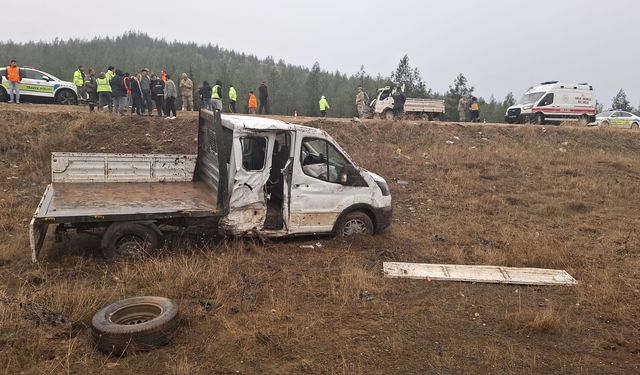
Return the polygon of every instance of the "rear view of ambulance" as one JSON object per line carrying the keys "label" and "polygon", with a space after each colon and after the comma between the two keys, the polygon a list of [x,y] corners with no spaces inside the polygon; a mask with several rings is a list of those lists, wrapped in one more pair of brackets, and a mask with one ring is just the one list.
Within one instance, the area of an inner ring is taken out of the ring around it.
{"label": "rear view of ambulance", "polygon": [[524,94],[517,104],[508,108],[504,120],[509,123],[533,123],[537,124],[556,123],[567,121],[578,121],[583,127],[595,120],[596,110],[595,106],[596,102],[593,87],[587,83],[574,84],[555,81],[550,81],[531,88]]}

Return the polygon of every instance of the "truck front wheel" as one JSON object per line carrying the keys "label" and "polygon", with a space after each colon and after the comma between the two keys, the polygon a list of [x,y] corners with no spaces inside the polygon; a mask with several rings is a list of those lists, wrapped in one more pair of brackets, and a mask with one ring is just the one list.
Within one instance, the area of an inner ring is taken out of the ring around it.
{"label": "truck front wheel", "polygon": [[110,259],[131,257],[155,251],[158,247],[159,241],[159,235],[152,227],[139,223],[124,222],[122,223],[114,223],[109,226],[103,235],[102,244],[102,253],[105,258]]}
{"label": "truck front wheel", "polygon": [[337,236],[344,237],[359,234],[374,234],[374,227],[371,218],[365,213],[361,211],[355,211],[347,214],[342,217],[337,224],[335,232]]}
{"label": "truck front wheel", "polygon": [[385,120],[391,121],[395,119],[395,115],[393,111],[394,110],[386,110],[383,115]]}

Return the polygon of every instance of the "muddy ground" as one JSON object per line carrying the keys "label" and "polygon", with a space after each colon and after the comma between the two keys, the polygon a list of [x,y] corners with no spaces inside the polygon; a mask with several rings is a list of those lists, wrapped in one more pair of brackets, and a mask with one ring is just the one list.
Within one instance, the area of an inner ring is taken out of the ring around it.
{"label": "muddy ground", "polygon": [[[640,202],[640,131],[559,127],[472,125],[411,121],[398,122],[296,119],[329,132],[360,165],[385,177],[390,184],[395,212],[392,226],[380,236],[341,240],[322,237],[258,243],[248,240],[175,238],[157,254],[132,261],[109,263],[100,258],[95,239],[73,235],[62,244],[48,242],[45,262],[30,263],[27,224],[49,179],[49,155],[51,151],[195,153],[196,115],[179,116],[177,120],[87,114],[75,107],[0,105],[0,373],[17,374],[61,373],[216,374],[396,374],[530,373],[627,374],[640,372],[640,238],[638,231]],[[99,353],[93,348],[86,329],[94,312],[115,299],[139,295],[162,295],[176,300],[182,315],[180,330],[172,344],[154,351],[120,358]],[[561,268],[572,274],[580,283],[572,288],[458,283],[382,278],[382,261],[398,261]],[[313,249],[300,247],[320,243]]]}

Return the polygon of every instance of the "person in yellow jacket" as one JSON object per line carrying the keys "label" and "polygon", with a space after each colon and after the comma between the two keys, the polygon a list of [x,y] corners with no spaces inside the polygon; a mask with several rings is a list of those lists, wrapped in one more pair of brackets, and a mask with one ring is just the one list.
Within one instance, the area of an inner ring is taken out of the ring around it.
{"label": "person in yellow jacket", "polygon": [[105,106],[109,106],[108,107],[110,113],[112,110],[112,106],[111,93],[112,91],[109,79],[104,72],[101,72],[96,80],[97,87],[96,89],[98,96],[98,111],[102,111]]}
{"label": "person in yellow jacket", "polygon": [[329,108],[330,110],[330,106],[325,96],[322,96],[320,100],[319,101],[319,106],[320,112],[322,117],[326,117],[326,113]]}
{"label": "person in yellow jacket", "polygon": [[222,90],[222,84],[220,80],[217,80],[215,84],[212,88],[212,97],[211,95],[212,108],[215,112],[215,110],[222,111],[222,99],[223,95]]}
{"label": "person in yellow jacket", "polygon": [[479,122],[480,120],[480,109],[478,100],[476,97],[472,97],[471,102],[469,106],[470,110],[470,118],[471,122]]}
{"label": "person in yellow jacket", "polygon": [[231,113],[236,113],[236,108],[237,94],[235,89],[233,85],[231,83],[229,86],[228,99],[229,97],[229,108]]}
{"label": "person in yellow jacket", "polygon": [[83,65],[80,65],[73,75],[73,82],[76,87],[77,91],[78,97],[77,103],[80,104],[81,100],[86,100],[87,96],[86,91],[84,87],[85,77],[84,69]]}

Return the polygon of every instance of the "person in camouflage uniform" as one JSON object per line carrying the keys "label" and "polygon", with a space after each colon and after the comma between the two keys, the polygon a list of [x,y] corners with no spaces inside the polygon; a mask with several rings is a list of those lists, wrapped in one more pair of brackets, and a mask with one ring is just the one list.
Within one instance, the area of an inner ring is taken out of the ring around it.
{"label": "person in camouflage uniform", "polygon": [[468,100],[464,95],[460,97],[458,104],[459,121],[461,122],[465,122],[466,120],[466,113]]}
{"label": "person in camouflage uniform", "polygon": [[359,85],[355,101],[356,106],[359,119],[360,118],[362,118],[364,114],[365,104],[365,99],[366,97],[362,87],[360,86]]}
{"label": "person in camouflage uniform", "polygon": [[182,98],[182,110],[184,111],[186,106],[186,110],[191,111],[193,108],[193,83],[186,73],[182,73],[181,80],[179,85]]}

